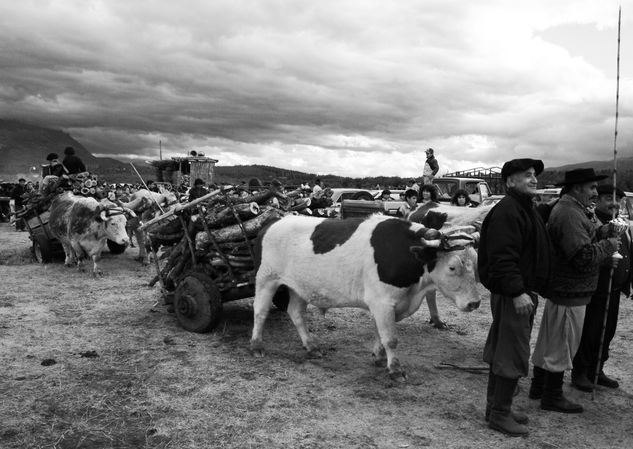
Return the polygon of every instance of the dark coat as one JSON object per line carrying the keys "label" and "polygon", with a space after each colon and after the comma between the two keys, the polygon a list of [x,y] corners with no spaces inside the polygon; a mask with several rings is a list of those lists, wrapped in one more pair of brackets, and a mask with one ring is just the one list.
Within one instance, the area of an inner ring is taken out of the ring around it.
{"label": "dark coat", "polygon": [[24,186],[18,183],[13,189],[11,193],[11,197],[14,201],[15,206],[16,210],[21,209],[23,206],[24,202],[23,195],[24,195],[26,191]]}
{"label": "dark coat", "polygon": [[535,210],[531,198],[510,189],[507,194],[487,215],[483,222],[478,253],[478,267],[481,283],[492,292],[508,297],[516,297],[523,293],[536,292],[540,294],[546,292],[550,277],[551,265],[551,244],[544,224],[540,216]]}
{"label": "dark coat", "polygon": [[75,174],[85,172],[86,168],[84,164],[80,158],[75,155],[67,155],[62,162],[68,171],[69,174]]}

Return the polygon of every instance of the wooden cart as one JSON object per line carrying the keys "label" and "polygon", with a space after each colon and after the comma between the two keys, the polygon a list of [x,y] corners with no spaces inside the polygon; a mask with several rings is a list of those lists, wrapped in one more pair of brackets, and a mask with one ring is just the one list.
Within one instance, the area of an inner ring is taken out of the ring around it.
{"label": "wooden cart", "polygon": [[[50,210],[48,209],[41,211],[36,206],[16,213],[16,218],[23,220],[29,233],[29,237],[32,242],[32,253],[35,260],[39,263],[48,263],[57,258],[64,258],[64,251],[60,241],[50,232],[49,223]],[[109,251],[113,254],[120,254],[124,252],[126,247],[108,239],[107,244]]]}
{"label": "wooden cart", "polygon": [[[229,242],[223,242],[215,239],[203,212],[200,208],[204,202],[223,192],[224,189],[215,191],[182,206],[178,210],[168,212],[144,224],[140,229],[146,233],[152,247],[156,271],[156,275],[149,285],[160,282],[164,303],[172,306],[180,325],[187,330],[201,333],[210,331],[216,327],[222,317],[223,303],[254,296],[255,276],[257,266],[254,251],[254,243],[258,229],[248,224],[264,214],[257,215],[250,220],[240,218],[236,204],[228,202],[237,222],[231,227],[237,226],[242,232],[241,237]],[[210,238],[208,251],[195,250],[194,235],[191,231],[191,223],[183,216],[187,210],[199,212],[198,219]],[[288,303],[287,290],[280,289],[272,302],[279,308],[285,310]],[[172,246],[163,253],[162,266],[157,254],[157,243],[171,237]],[[260,219],[259,229],[266,224],[267,219]],[[179,239],[176,230],[181,232]]]}

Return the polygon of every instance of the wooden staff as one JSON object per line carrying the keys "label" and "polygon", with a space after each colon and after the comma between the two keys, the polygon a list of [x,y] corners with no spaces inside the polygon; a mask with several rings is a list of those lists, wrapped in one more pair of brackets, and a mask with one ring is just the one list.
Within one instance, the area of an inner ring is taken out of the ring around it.
{"label": "wooden staff", "polygon": [[[616,90],[615,126],[613,149],[613,202],[616,203],[617,144],[618,125],[619,93],[620,63],[620,41],[621,19],[621,8],[620,6],[618,17],[617,63]],[[613,275],[615,269],[612,264],[609,273],[608,286],[602,325],[600,341],[597,357],[597,361],[595,369],[592,392],[592,400],[595,400],[595,392],[601,368],[602,360],[602,353],[603,349],[611,295]],[[615,260],[622,259],[621,254],[616,251],[611,258]],[[617,212],[614,208],[612,218],[615,218]]]}

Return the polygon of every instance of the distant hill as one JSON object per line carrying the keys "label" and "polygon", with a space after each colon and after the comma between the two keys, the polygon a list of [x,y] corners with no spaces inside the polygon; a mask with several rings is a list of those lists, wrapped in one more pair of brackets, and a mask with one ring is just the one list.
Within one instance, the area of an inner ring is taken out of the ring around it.
{"label": "distant hill", "polygon": [[[54,152],[63,158],[64,147],[72,146],[91,172],[112,183],[125,182],[138,182],[138,178],[131,168],[129,164],[110,158],[97,158],[78,141],[66,132],[13,120],[0,120],[0,180],[15,181],[19,176],[36,180],[40,178],[40,168],[49,153]],[[351,187],[374,188],[377,184],[383,186],[402,186],[407,179],[395,176],[384,176],[360,178],[345,177],[334,175],[320,175],[262,165],[226,166],[218,165],[215,170],[216,182],[235,184],[257,178],[266,183],[276,178],[288,186],[295,186],[308,182],[312,183],[318,177],[327,185],[333,187]],[[565,171],[580,167],[592,167],[598,172],[611,175],[612,160],[586,162],[547,169],[539,178],[539,185],[553,184],[562,180]],[[633,157],[618,158],[618,184],[626,190],[633,191]],[[134,164],[145,180],[156,179],[156,169],[149,164]]]}

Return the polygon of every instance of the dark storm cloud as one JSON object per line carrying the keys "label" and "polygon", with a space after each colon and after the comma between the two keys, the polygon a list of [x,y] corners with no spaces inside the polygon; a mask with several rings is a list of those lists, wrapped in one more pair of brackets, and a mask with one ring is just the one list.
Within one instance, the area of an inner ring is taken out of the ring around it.
{"label": "dark storm cloud", "polygon": [[[261,163],[353,175],[395,173],[418,174],[424,147],[438,147],[444,169],[496,164],[512,156],[528,154],[546,159],[549,165],[593,158],[612,130],[613,74],[606,74],[575,55],[534,35],[566,21],[584,21],[613,29],[613,19],[601,8],[570,1],[508,5],[492,0],[470,6],[458,1],[342,1],[304,2],[270,1],[80,1],[8,2],[0,7],[0,102],[5,116],[68,130],[92,152],[126,158],[155,156],[160,140],[167,152],[180,153],[200,147],[224,163]],[[632,95],[631,76],[623,81],[623,94]],[[630,121],[631,109],[622,108],[622,122]],[[631,142],[631,131],[622,131],[622,140]]]}

